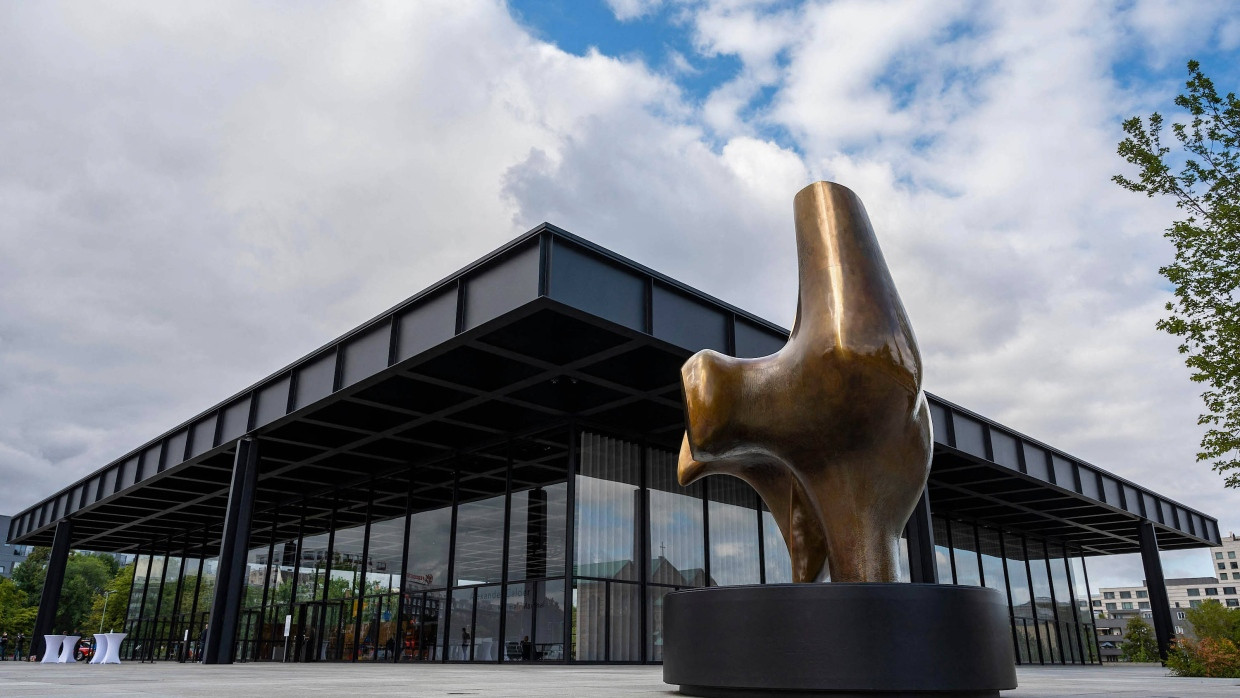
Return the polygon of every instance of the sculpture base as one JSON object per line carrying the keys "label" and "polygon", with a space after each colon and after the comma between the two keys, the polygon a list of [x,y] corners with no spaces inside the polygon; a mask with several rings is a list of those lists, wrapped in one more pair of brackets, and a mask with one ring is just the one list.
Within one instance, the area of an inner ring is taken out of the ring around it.
{"label": "sculpture base", "polygon": [[1017,686],[1007,605],[1001,593],[988,588],[925,584],[837,584],[833,583],[719,587],[672,592],[665,597],[663,613],[663,676],[666,683],[679,685],[681,694],[714,698],[734,698],[775,695],[782,698],[863,696],[867,698],[924,694],[973,698],[989,697]]}

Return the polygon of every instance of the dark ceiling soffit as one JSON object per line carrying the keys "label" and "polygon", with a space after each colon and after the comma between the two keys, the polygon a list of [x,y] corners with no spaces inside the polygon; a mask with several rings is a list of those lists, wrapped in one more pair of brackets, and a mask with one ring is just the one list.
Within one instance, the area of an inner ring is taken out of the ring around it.
{"label": "dark ceiling soffit", "polygon": [[[455,334],[462,332],[470,281],[483,276],[519,255],[527,245],[539,245],[533,271],[536,277],[528,280],[534,297],[547,296],[554,239],[563,240],[624,269],[644,276],[682,294],[741,318],[766,331],[786,337],[787,330],[697,290],[548,223],[543,223],[350,331],[186,421],[14,516],[9,533],[21,526],[25,529],[22,538],[50,526],[63,517],[104,501],[166,470],[197,461],[228,447],[221,438],[229,408],[248,409],[245,429],[239,433],[225,435],[228,441],[267,425],[256,421],[256,404],[261,391],[287,381],[291,384],[304,372],[335,355],[333,391],[341,389],[341,347],[387,325],[391,328],[393,345],[397,340],[396,319],[413,311],[420,302],[432,300],[442,292],[456,292],[457,302]],[[26,520],[50,505],[58,509],[40,525]],[[304,405],[295,404],[296,395],[289,395],[289,407],[280,416],[286,416]],[[211,447],[203,450],[193,443],[207,436],[211,437]],[[389,366],[406,357],[389,356]],[[98,491],[105,482],[114,489],[110,492]],[[81,488],[89,486],[95,491],[85,493],[85,507]],[[129,484],[119,486],[114,483],[122,478]],[[135,478],[127,468],[142,472]],[[115,471],[115,476],[108,480],[109,471]]]}
{"label": "dark ceiling soffit", "polygon": [[[533,299],[556,294],[550,283],[556,263],[554,251],[563,241],[626,272],[644,277],[642,327],[629,327],[649,335],[656,332],[652,295],[656,288],[670,289],[674,295],[696,301],[731,319],[723,349],[735,351],[737,320],[743,320],[771,337],[786,337],[788,331],[554,226],[544,223],[369,321],[221,403],[13,517],[10,533],[21,523],[26,530],[21,539],[50,527],[66,513],[59,510],[39,527],[26,525],[25,517],[71,493],[76,501],[65,502],[70,515],[105,502],[166,472],[179,472],[186,466],[228,452],[237,434],[222,435],[231,409],[249,403],[244,434],[293,419],[294,415],[323,405],[342,388],[343,350],[376,330],[388,330],[390,345],[386,365],[368,376],[350,378],[350,387],[361,388],[377,380],[411,357],[399,357],[400,318],[414,313],[422,300],[428,307],[441,291],[455,292],[455,337],[468,330],[469,287],[516,257],[532,257],[531,240],[538,239],[538,250],[531,270],[538,278],[523,281],[531,286]],[[998,464],[994,442],[1005,438],[1016,441],[1016,462],[1004,464],[1040,482],[1064,488],[1053,479],[1056,465],[1074,471],[1072,486],[1067,488],[1086,500],[1109,504],[1088,494],[1089,488],[1081,486],[1081,477],[1094,480],[1100,497],[1107,497],[1107,480],[1117,489],[1119,509],[1193,536],[1204,544],[1218,543],[1217,520],[1166,499],[1152,492],[936,396],[929,395],[936,419],[936,442],[975,459]],[[331,389],[318,400],[299,406],[294,381],[322,362],[325,375],[330,372]],[[257,423],[256,416],[260,393],[288,380],[288,408],[268,423]],[[132,482],[94,501],[97,492],[81,492],[87,484],[98,490],[107,471],[116,468],[116,478]],[[193,455],[189,441],[203,437],[210,429],[213,446]],[[1044,455],[1045,467],[1031,467],[1025,461],[1027,451]],[[959,438],[956,421],[981,434],[979,438]],[[162,454],[172,446],[183,448],[190,458]],[[1137,492],[1135,506],[1124,507],[1124,494]],[[1154,500],[1154,511],[1147,514],[1147,498]],[[1163,515],[1163,503],[1169,505],[1170,517]],[[153,452],[159,464],[147,463]],[[443,349],[443,341],[429,352]],[[139,479],[128,470],[141,471]]]}

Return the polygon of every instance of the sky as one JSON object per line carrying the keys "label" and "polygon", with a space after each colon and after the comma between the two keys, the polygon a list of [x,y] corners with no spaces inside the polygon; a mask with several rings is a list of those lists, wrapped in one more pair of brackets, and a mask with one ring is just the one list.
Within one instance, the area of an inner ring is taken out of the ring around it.
{"label": "sky", "polygon": [[[928,390],[1217,518],[1223,532],[1240,530],[1240,494],[1195,459],[1201,386],[1191,383],[1174,339],[1153,329],[1172,293],[1157,271],[1173,254],[1162,234],[1178,213],[1170,204],[1122,191],[1109,177],[1131,172],[1115,153],[1122,119],[1158,110],[1171,115],[1191,57],[1226,91],[1240,87],[1240,8],[1225,2],[1067,2],[676,0],[425,1],[414,3],[0,3],[0,343],[0,512],[17,512],[546,220],[787,327],[796,308],[791,196],[820,178],[850,186],[864,201],[920,342]],[[1142,579],[1138,558],[1091,559],[1094,587]],[[1167,576],[1210,574],[1204,551],[1163,554]]]}

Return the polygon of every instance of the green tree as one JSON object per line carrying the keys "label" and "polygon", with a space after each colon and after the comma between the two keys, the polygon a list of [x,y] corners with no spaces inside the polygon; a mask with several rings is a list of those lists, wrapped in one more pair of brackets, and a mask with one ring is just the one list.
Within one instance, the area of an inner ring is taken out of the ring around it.
{"label": "green tree", "polygon": [[107,564],[99,555],[85,553],[72,553],[67,561],[65,575],[53,628],[58,632],[65,631],[75,634],[81,634],[88,629],[87,621],[95,601],[113,578],[116,566]]}
{"label": "green tree", "polygon": [[1240,644],[1240,608],[1227,608],[1216,600],[1211,599],[1186,612],[1186,619],[1192,624],[1194,632],[1201,639],[1228,640],[1236,644]]}
{"label": "green tree", "polygon": [[50,556],[50,548],[41,546],[33,548],[24,560],[13,569],[11,577],[13,581],[27,596],[31,603],[38,604],[46,574],[46,566]]}
{"label": "green tree", "polygon": [[1170,124],[1180,152],[1175,153],[1162,142],[1163,117],[1155,111],[1145,122],[1137,116],[1122,123],[1127,137],[1118,145],[1118,154],[1141,170],[1136,181],[1117,174],[1112,180],[1133,192],[1170,197],[1187,216],[1173,223],[1164,234],[1176,248],[1173,262],[1159,270],[1174,286],[1175,300],[1165,306],[1170,315],[1158,321],[1157,328],[1178,337],[1193,379],[1208,386],[1202,396],[1207,410],[1197,420],[1208,429],[1199,446],[1198,461],[1212,461],[1212,468],[1225,476],[1225,486],[1240,488],[1240,233],[1240,101],[1233,92],[1222,98],[1196,61],[1188,61],[1187,93],[1178,95],[1174,103],[1190,116],[1187,122]]}
{"label": "green tree", "polygon": [[1158,647],[1152,626],[1139,617],[1132,617],[1128,622],[1124,639],[1120,646],[1122,660],[1132,662],[1154,662],[1159,661]]}
{"label": "green tree", "polygon": [[7,578],[0,578],[0,632],[7,632],[11,637],[21,632],[28,636],[32,635],[37,609],[30,601],[26,592],[22,591],[15,582]]}
{"label": "green tree", "polygon": [[[95,596],[83,630],[89,633],[97,632],[101,626],[105,632],[122,630],[131,590],[133,573],[133,563],[117,570],[101,592]],[[111,592],[106,598],[106,614],[104,592]]]}

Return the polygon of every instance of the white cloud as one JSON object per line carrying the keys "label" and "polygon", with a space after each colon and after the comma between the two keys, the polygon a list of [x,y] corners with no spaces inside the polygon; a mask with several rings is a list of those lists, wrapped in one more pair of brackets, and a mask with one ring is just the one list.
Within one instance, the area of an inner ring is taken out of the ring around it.
{"label": "white cloud", "polygon": [[[1175,211],[1112,185],[1119,118],[1166,103],[1166,91],[1118,81],[1111,67],[1138,46],[1153,47],[1173,65],[1194,49],[1190,27],[1219,18],[1217,6],[1187,7],[1170,20],[1163,5],[935,3],[897,0],[880,3],[689,3],[680,5],[701,55],[736,54],[742,71],[695,108],[670,81],[639,62],[600,55],[573,56],[532,38],[498,2],[398,3],[288,10],[252,5],[169,6],[21,5],[0,28],[6,98],[0,105],[0,450],[0,511],[24,507],[539,222],[546,219],[785,325],[796,302],[790,199],[811,178],[832,178],[854,188],[866,203],[923,345],[929,389],[1220,518],[1222,527],[1240,530],[1236,495],[1194,459],[1199,401],[1170,339],[1152,330],[1167,294],[1155,271],[1170,254],[1159,234]],[[620,19],[648,15],[657,2],[612,2]],[[762,89],[774,91],[769,105],[753,103]]]}
{"label": "white cloud", "polygon": [[607,4],[612,10],[616,18],[621,21],[627,21],[640,18],[652,13],[665,3],[661,0],[606,0]]}

